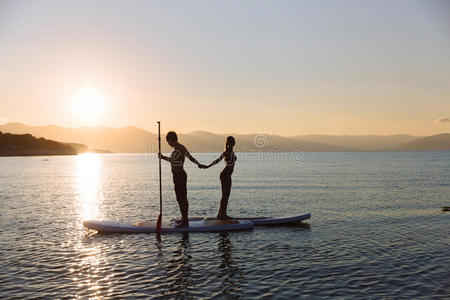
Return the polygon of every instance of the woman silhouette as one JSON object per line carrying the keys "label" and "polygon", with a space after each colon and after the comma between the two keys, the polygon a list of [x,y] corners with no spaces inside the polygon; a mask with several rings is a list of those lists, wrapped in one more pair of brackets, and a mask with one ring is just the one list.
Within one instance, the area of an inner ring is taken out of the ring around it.
{"label": "woman silhouette", "polygon": [[217,218],[223,220],[232,219],[227,214],[227,206],[231,190],[232,182],[231,176],[234,170],[234,166],[237,159],[233,151],[233,148],[235,144],[235,140],[233,136],[229,136],[226,140],[225,150],[220,157],[207,166],[205,167],[208,168],[218,163],[222,160],[224,160],[226,164],[224,170],[220,173],[220,177],[222,192],[222,196],[218,213]]}
{"label": "woman silhouette", "polygon": [[177,135],[175,132],[171,131],[172,132],[167,133],[166,139],[169,145],[174,148],[174,150],[169,158],[159,153],[161,159],[165,160],[170,162],[173,176],[174,188],[176,196],[177,201],[182,215],[181,224],[177,225],[177,227],[189,227],[188,214],[189,204],[187,198],[187,175],[183,167],[186,156],[194,163],[201,168],[205,168],[205,166],[201,164],[194,158],[191,155],[185,147],[185,146],[179,143]]}

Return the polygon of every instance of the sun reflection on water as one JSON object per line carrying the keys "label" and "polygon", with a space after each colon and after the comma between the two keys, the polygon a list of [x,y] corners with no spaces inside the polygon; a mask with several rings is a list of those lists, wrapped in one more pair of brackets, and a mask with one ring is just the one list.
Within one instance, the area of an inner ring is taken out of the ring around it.
{"label": "sun reflection on water", "polygon": [[76,170],[77,174],[76,173],[77,181],[76,186],[78,197],[79,215],[81,220],[96,219],[100,217],[100,213],[99,206],[103,198],[103,194],[100,185],[99,178],[101,166],[101,159],[98,154],[87,153],[76,156],[76,162],[77,166]]}
{"label": "sun reflection on water", "polygon": [[[100,299],[105,295],[112,293],[111,279],[109,274],[105,274],[105,269],[108,265],[108,261],[101,246],[90,239],[83,228],[83,234],[76,239],[74,245],[77,254],[69,270],[72,275],[72,279],[77,289],[76,298]],[[83,220],[94,219],[100,219],[103,217],[101,213],[100,206],[104,198],[101,186],[100,178],[102,166],[102,160],[99,154],[86,153],[76,156],[76,162],[75,175],[76,179],[75,183],[76,197],[75,204],[80,226]]]}
{"label": "sun reflection on water", "polygon": [[109,269],[109,262],[100,244],[96,244],[93,240],[87,238],[81,240],[76,244],[75,248],[78,254],[75,259],[69,270],[72,275],[72,279],[76,288],[76,298],[81,299],[87,298],[92,299],[100,299],[104,296],[109,296],[113,291],[113,281],[112,283],[113,274]]}

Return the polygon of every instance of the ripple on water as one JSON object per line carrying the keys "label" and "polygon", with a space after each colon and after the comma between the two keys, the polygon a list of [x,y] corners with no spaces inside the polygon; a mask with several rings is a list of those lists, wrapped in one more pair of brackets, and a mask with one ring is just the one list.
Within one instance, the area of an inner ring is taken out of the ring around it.
{"label": "ripple on water", "polygon": [[[277,164],[276,168],[256,162],[249,163],[241,156],[234,175],[234,188],[230,202],[230,215],[282,215],[311,212],[313,217],[307,226],[260,228],[247,232],[223,234],[212,233],[163,235],[159,240],[152,234],[112,235],[88,234],[80,224],[84,217],[93,216],[109,219],[138,221],[156,217],[158,210],[158,183],[156,162],[130,155],[105,155],[86,162],[69,157],[55,157],[50,164],[44,164],[39,160],[20,158],[12,160],[0,159],[0,175],[2,182],[0,193],[0,293],[3,298],[118,298],[122,297],[187,298],[278,298],[282,299],[313,298],[375,299],[385,298],[440,299],[449,297],[450,275],[448,265],[450,249],[449,216],[438,211],[450,191],[443,179],[450,165],[448,154],[360,154],[306,154],[301,165]],[[212,169],[208,175],[188,165],[190,206],[193,215],[215,215],[220,195],[218,177],[219,169]],[[169,170],[163,169],[164,217],[179,215],[173,195]]]}

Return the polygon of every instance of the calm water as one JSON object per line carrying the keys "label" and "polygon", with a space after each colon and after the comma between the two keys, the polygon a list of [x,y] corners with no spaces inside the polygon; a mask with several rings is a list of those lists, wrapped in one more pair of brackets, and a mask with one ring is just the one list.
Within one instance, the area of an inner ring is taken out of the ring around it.
{"label": "calm water", "polygon": [[[450,152],[412,152],[408,153],[331,153],[239,154],[228,212],[233,216],[258,215],[281,216],[311,212],[312,216],[307,225],[286,227],[257,228],[252,231],[224,234],[200,233],[163,235],[159,241],[153,234],[103,235],[88,233],[81,225],[83,219],[95,218],[128,221],[137,221],[157,218],[159,204],[157,161],[153,155],[84,155],[68,157],[32,157],[0,158],[0,297],[95,298],[137,297],[174,298],[297,298],[332,297],[349,299],[388,298],[441,299],[450,297],[450,214],[441,212],[440,206],[450,205]],[[201,171],[187,161],[190,212],[192,216],[215,215],[220,197],[219,174],[221,166]],[[168,164],[163,164],[164,217],[178,216]],[[211,161],[217,155],[195,155],[203,162]]]}

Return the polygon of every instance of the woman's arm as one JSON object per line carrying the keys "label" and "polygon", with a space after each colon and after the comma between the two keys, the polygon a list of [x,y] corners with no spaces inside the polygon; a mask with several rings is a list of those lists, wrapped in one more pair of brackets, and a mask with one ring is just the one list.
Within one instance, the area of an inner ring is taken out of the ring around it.
{"label": "woman's arm", "polygon": [[222,161],[225,156],[225,152],[223,153],[222,153],[220,157],[211,163],[207,166],[208,168],[214,165],[215,165],[221,161]]}

